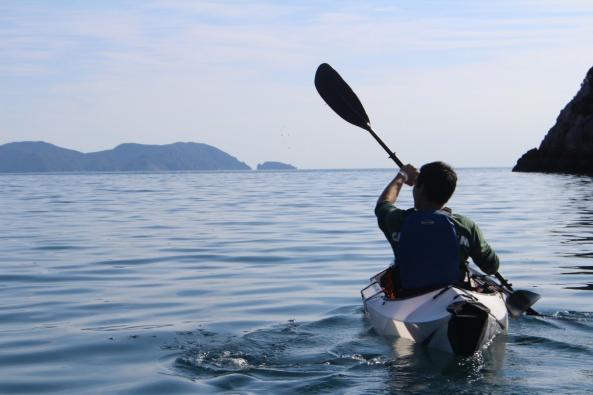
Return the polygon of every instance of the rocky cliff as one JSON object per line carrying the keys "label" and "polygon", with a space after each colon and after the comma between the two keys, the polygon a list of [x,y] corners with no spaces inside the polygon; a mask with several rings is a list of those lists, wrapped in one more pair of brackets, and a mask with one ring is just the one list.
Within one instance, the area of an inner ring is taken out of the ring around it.
{"label": "rocky cliff", "polygon": [[554,126],[550,129],[538,148],[534,148],[525,153],[518,161],[512,171],[533,172],[552,172],[586,174],[593,174],[593,66],[588,72],[578,92],[560,113]]}

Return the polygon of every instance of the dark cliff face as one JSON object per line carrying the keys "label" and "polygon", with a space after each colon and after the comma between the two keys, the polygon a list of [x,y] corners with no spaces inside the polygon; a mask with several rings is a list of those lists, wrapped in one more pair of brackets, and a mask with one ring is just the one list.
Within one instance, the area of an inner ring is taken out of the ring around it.
{"label": "dark cliff face", "polygon": [[249,166],[217,148],[206,144],[194,143],[178,143],[163,145],[122,144],[111,150],[96,152],[87,154],[58,147],[54,145],[42,142],[16,142],[0,146],[0,172],[71,172],[94,171],[164,171],[187,170],[250,170]]}
{"label": "dark cliff face", "polygon": [[585,174],[593,174],[593,66],[588,72],[578,92],[560,113],[554,126],[550,129],[538,148],[531,149],[522,156],[514,167],[512,171],[535,172],[555,172]]}

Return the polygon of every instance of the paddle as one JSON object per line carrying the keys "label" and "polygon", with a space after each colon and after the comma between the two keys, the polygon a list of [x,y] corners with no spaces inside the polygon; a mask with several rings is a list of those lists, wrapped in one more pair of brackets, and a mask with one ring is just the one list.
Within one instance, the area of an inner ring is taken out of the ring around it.
{"label": "paddle", "polygon": [[[318,92],[325,102],[341,117],[348,122],[368,131],[388,154],[391,159],[400,167],[403,167],[403,163],[399,159],[376,134],[372,129],[369,118],[362,104],[356,94],[338,73],[328,63],[322,63],[317,69],[314,82]],[[540,298],[540,294],[524,290],[513,291],[511,284],[497,272],[495,275],[502,285],[508,291],[509,295],[506,302],[508,310],[513,317],[517,317],[525,312],[529,315],[541,315],[530,307]]]}
{"label": "paddle", "polygon": [[525,290],[513,290],[512,286],[500,273],[496,272],[495,276],[500,282],[503,287],[510,293],[506,300],[506,305],[509,312],[513,318],[517,318],[524,313],[537,316],[542,315],[531,308],[541,297],[538,293]]}
{"label": "paddle", "polygon": [[326,63],[322,63],[318,68],[315,75],[315,86],[318,92],[325,102],[341,117],[348,122],[368,131],[388,154],[391,159],[400,167],[403,167],[403,163],[397,157],[376,134],[372,129],[369,118],[365,111],[363,106],[354,92],[350,87],[334,69]]}

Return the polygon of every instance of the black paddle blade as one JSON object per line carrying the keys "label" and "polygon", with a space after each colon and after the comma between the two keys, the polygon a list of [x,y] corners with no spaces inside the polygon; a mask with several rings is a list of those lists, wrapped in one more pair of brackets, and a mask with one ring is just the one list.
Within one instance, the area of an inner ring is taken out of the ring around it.
{"label": "black paddle blade", "polygon": [[350,87],[334,69],[328,63],[323,63],[318,68],[315,75],[315,86],[318,92],[325,102],[341,117],[348,122],[366,130],[370,130],[370,121],[360,101],[354,92]]}
{"label": "black paddle blade", "polygon": [[506,301],[506,305],[509,312],[513,318],[517,318],[527,311],[528,315],[530,312],[534,312],[535,314],[531,313],[530,315],[537,315],[534,310],[531,309],[531,306],[535,304],[541,297],[539,294],[530,291],[524,290],[517,290],[510,294]]}

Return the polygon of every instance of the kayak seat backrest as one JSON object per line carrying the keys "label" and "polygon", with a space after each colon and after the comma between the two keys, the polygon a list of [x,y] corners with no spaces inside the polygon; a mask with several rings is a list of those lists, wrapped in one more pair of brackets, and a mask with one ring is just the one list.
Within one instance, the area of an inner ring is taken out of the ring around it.
{"label": "kayak seat backrest", "polygon": [[435,288],[455,284],[461,281],[459,244],[454,224],[447,213],[440,211],[419,211],[409,215],[405,220],[401,232],[397,257],[400,278],[399,283],[400,288],[406,290]]}

